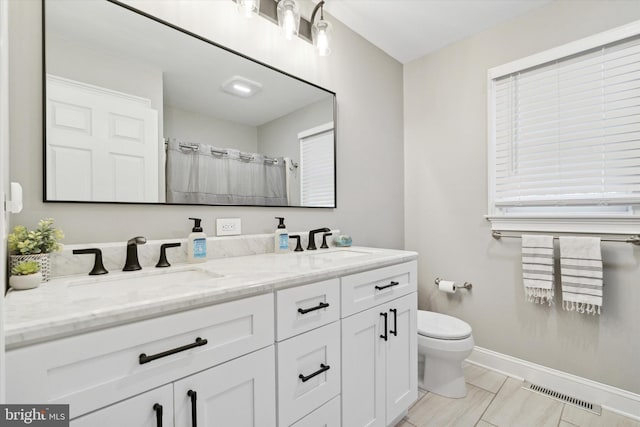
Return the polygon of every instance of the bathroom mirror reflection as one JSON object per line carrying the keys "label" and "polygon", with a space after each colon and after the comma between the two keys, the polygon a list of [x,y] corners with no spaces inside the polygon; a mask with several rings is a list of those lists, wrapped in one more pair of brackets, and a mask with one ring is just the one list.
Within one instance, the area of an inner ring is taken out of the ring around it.
{"label": "bathroom mirror reflection", "polygon": [[44,0],[45,92],[45,202],[88,202],[327,207],[335,207],[335,97],[334,93],[271,68],[118,3],[106,0]]}

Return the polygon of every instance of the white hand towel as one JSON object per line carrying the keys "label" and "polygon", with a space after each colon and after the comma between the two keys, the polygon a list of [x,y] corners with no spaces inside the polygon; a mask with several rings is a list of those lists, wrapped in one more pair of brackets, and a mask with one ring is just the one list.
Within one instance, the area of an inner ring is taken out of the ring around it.
{"label": "white hand towel", "polygon": [[603,300],[602,296],[603,276],[600,237],[560,237],[561,273],[563,306],[564,310],[577,311],[581,313],[600,314]]}
{"label": "white hand towel", "polygon": [[522,262],[523,280],[526,299],[530,302],[543,304],[545,303],[552,304],[554,295],[554,255],[553,236],[543,235],[522,235]]}

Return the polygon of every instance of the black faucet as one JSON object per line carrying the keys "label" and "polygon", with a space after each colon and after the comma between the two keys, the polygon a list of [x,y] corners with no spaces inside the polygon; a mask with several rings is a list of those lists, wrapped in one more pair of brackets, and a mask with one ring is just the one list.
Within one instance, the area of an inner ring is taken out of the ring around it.
{"label": "black faucet", "polygon": [[127,255],[123,271],[135,271],[143,268],[140,266],[138,258],[137,245],[144,244],[146,243],[146,238],[141,236],[137,236],[127,241]]}
{"label": "black faucet", "polygon": [[315,238],[315,234],[320,232],[324,233],[332,231],[330,229],[325,227],[326,228],[321,228],[313,230],[312,229],[309,233],[307,250],[316,250]]}

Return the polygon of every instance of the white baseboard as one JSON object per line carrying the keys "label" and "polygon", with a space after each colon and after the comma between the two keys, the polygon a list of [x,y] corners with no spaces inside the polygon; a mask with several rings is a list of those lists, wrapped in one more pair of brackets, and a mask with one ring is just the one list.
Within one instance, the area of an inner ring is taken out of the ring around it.
{"label": "white baseboard", "polygon": [[640,395],[588,379],[550,368],[476,346],[466,361],[520,380],[526,380],[532,383],[555,390],[561,393],[597,404],[608,410],[636,420],[640,421]]}

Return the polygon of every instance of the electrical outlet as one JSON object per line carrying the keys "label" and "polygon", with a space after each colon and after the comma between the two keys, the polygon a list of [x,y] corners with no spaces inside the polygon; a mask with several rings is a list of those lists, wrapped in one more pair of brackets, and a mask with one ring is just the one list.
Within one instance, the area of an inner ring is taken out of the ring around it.
{"label": "electrical outlet", "polygon": [[241,218],[216,218],[216,236],[241,235]]}

